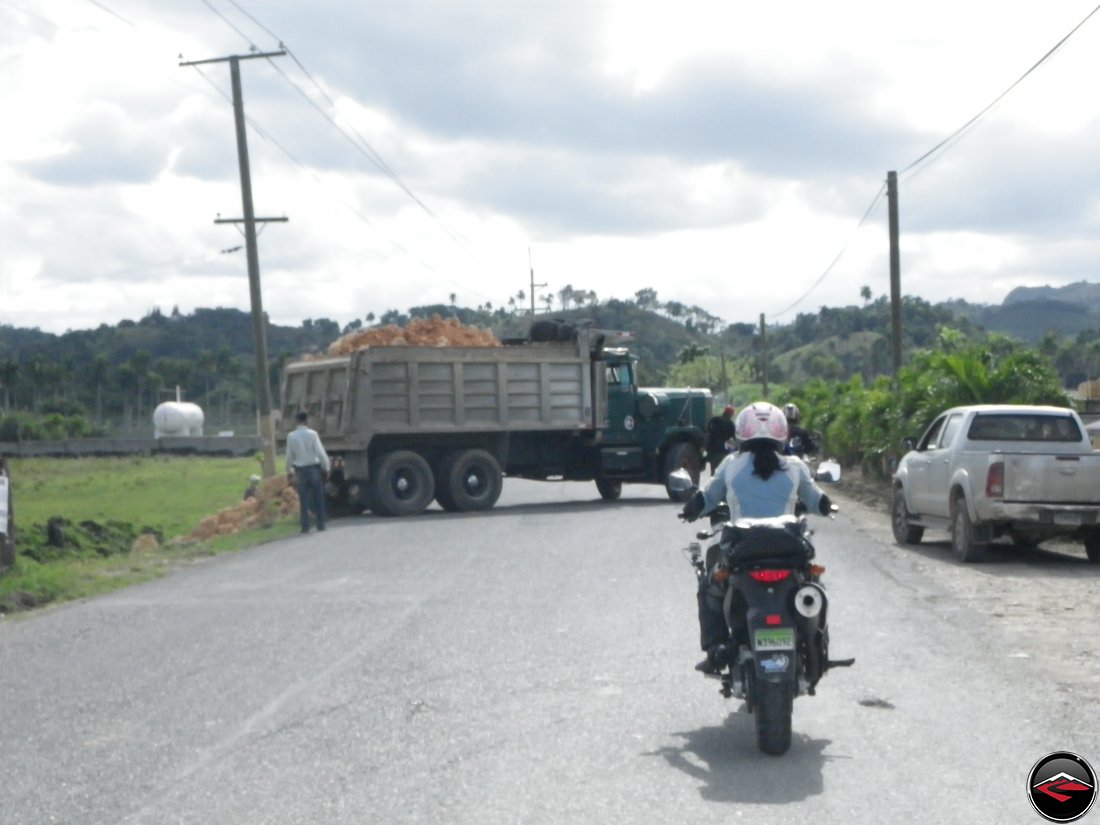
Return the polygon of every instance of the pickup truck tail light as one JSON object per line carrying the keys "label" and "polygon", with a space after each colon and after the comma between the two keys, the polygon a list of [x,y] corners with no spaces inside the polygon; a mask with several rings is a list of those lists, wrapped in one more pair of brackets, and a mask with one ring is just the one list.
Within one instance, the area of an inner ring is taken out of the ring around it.
{"label": "pickup truck tail light", "polygon": [[986,496],[992,498],[999,498],[1003,497],[1004,491],[1004,465],[1003,461],[998,461],[991,464],[988,470],[986,484]]}

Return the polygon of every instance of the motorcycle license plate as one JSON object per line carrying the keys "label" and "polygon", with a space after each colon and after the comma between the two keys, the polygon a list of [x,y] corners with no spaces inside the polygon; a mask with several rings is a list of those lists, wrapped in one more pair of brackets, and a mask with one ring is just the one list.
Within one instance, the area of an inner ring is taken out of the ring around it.
{"label": "motorcycle license plate", "polygon": [[759,651],[794,650],[794,628],[769,628],[767,629],[756,629],[755,634],[755,649]]}

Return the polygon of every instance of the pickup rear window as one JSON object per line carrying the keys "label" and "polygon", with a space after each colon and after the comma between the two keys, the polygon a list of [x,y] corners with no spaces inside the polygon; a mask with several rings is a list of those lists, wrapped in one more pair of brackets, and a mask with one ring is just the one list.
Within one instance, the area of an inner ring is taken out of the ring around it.
{"label": "pickup rear window", "polygon": [[967,437],[973,441],[1009,441],[1068,442],[1079,442],[1083,440],[1083,436],[1075,420],[1069,416],[1041,414],[976,414],[971,422]]}

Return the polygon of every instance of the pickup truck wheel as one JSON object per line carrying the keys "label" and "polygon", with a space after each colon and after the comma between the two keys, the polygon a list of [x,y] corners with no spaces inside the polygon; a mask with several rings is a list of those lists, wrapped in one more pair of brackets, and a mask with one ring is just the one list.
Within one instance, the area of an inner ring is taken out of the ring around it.
{"label": "pickup truck wheel", "polygon": [[1088,560],[1093,563],[1100,563],[1100,533],[1092,533],[1085,536],[1084,540],[1084,544]]}
{"label": "pickup truck wheel", "polygon": [[376,461],[372,469],[372,508],[377,515],[390,516],[414,515],[423,511],[430,503],[434,494],[434,478],[428,462],[417,453],[407,450],[398,450],[384,455]]}
{"label": "pickup truck wheel", "polygon": [[906,505],[903,491],[899,488],[894,490],[892,508],[892,529],[895,540],[900,544],[919,544],[923,538],[924,528],[909,524],[910,515]]}
{"label": "pickup truck wheel", "polygon": [[689,474],[696,488],[699,483],[703,462],[699,450],[692,444],[688,442],[681,442],[671,447],[666,454],[664,466],[665,487],[669,499],[675,502],[686,502],[693,494],[695,490],[675,491],[671,488],[668,479],[671,473],[679,469],[685,469]]}
{"label": "pickup truck wheel", "polygon": [[974,539],[974,526],[971,520],[964,500],[960,498],[953,503],[951,538],[952,551],[957,560],[964,563],[973,563],[983,561],[985,557],[987,548],[985,544],[976,543]]}
{"label": "pickup truck wheel", "polygon": [[502,493],[503,473],[498,463],[491,453],[481,449],[470,449],[449,454],[440,465],[440,474],[435,495],[445,509],[461,511],[477,511],[491,509]]}
{"label": "pickup truck wheel", "polygon": [[622,482],[617,480],[610,480],[602,477],[595,480],[598,492],[603,500],[612,501],[620,499],[622,488]]}

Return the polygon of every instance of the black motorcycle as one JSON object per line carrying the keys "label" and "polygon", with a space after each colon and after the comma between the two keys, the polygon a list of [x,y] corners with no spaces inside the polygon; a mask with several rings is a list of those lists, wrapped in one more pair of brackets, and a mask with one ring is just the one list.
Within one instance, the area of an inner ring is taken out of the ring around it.
{"label": "black motorcycle", "polygon": [[[758,748],[769,755],[783,755],[791,744],[793,700],[797,695],[814,695],[819,681],[829,668],[852,666],[854,659],[830,660],[827,620],[828,598],[820,580],[825,568],[815,562],[806,516],[780,516],[775,518],[728,521],[729,513],[724,504],[710,514],[712,529],[700,532],[686,550],[706,598],[720,600],[730,635],[730,643],[718,672],[710,675],[721,681],[721,694],[745,700],[749,712],[755,715]],[[704,554],[702,541],[711,541]]]}

